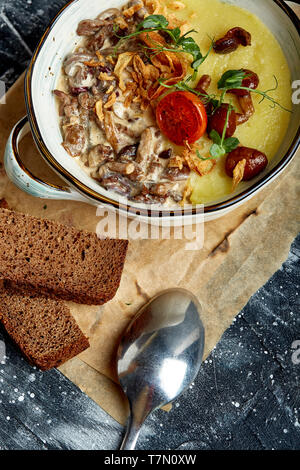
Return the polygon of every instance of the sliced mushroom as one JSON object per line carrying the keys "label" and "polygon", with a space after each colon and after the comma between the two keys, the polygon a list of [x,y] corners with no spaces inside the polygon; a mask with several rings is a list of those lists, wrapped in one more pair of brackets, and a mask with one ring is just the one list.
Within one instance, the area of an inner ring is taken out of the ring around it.
{"label": "sliced mushroom", "polygon": [[250,92],[243,96],[239,96],[238,99],[239,104],[242,111],[242,113],[236,113],[236,125],[240,125],[248,121],[250,117],[254,114],[255,110]]}
{"label": "sliced mushroom", "polygon": [[98,20],[111,20],[119,16],[121,16],[121,12],[119,9],[115,8],[111,8],[104,11],[100,14],[97,17]]}
{"label": "sliced mushroom", "polygon": [[70,104],[72,100],[72,96],[71,96],[60,90],[54,90],[53,92],[59,99],[64,106],[68,105]]}
{"label": "sliced mushroom", "polygon": [[128,8],[129,8],[136,5],[140,5],[142,7],[135,13],[135,17],[141,20],[143,20],[149,13],[147,9],[145,8],[144,3],[142,0],[131,0],[128,4]]}
{"label": "sliced mushroom", "polygon": [[75,89],[80,89],[80,91],[86,91],[87,88],[91,88],[96,82],[96,78],[91,70],[83,63],[93,60],[93,56],[88,54],[82,53],[75,53],[70,56],[65,60],[64,65],[64,70],[66,74],[69,78],[69,84],[71,88]]}
{"label": "sliced mushroom", "polygon": [[88,156],[88,160],[87,162],[89,167],[95,167],[102,163],[104,163],[109,160],[112,160],[114,157],[113,151],[111,147],[106,145],[100,144],[98,144],[90,150]]}
{"label": "sliced mushroom", "polygon": [[140,164],[141,168],[146,171],[148,165],[152,158],[152,156],[155,152],[156,138],[156,134],[157,128],[153,126],[145,129],[141,135],[140,143],[137,154],[136,162]]}
{"label": "sliced mushroom", "polygon": [[251,34],[244,29],[239,27],[236,27],[229,30],[225,35],[225,36],[218,40],[214,44],[214,51],[219,54],[226,54],[230,53],[234,51],[241,45],[245,47],[251,45]]}
{"label": "sliced mushroom", "polygon": [[165,183],[159,183],[152,186],[150,190],[150,193],[157,196],[166,198],[170,197],[176,202],[180,202],[183,198],[183,193],[181,189],[179,188],[177,183],[174,183],[176,184],[169,182]]}
{"label": "sliced mushroom", "polygon": [[209,98],[207,91],[211,83],[211,79],[210,75],[203,75],[200,79],[196,87],[196,92],[197,90],[200,94],[201,93],[200,97],[204,104],[207,112],[207,114],[211,114],[213,110],[213,107]]}
{"label": "sliced mushroom", "polygon": [[67,115],[65,116],[69,117],[73,115],[78,115],[78,104],[77,99],[73,97],[60,90],[54,90],[54,92],[53,92],[60,102],[59,113],[60,116]]}
{"label": "sliced mushroom", "polygon": [[104,121],[104,125],[106,137],[108,141],[117,153],[123,148],[128,145],[134,144],[136,140],[132,135],[128,135],[128,129],[120,124],[115,116],[113,112],[107,111],[109,112],[105,112]]}
{"label": "sliced mushroom", "polygon": [[105,42],[105,40],[111,38],[112,36],[115,37],[113,25],[112,23],[108,23],[100,29],[95,35],[91,36],[91,38],[87,45],[88,50],[96,51],[101,50]]}
{"label": "sliced mushroom", "polygon": [[69,83],[70,87],[75,88],[90,88],[95,84],[97,80],[96,78],[87,66],[79,66],[74,76],[69,78]]}
{"label": "sliced mushroom", "polygon": [[206,92],[208,89],[211,83],[211,79],[210,75],[203,75],[200,79],[196,87],[197,92],[198,91],[201,91]]}
{"label": "sliced mushroom", "polygon": [[101,49],[101,55],[105,57],[110,56],[114,55],[112,54],[117,54],[121,53],[120,48],[121,50],[121,47],[116,51],[114,47],[107,47],[103,49]]}
{"label": "sliced mushroom", "polygon": [[166,196],[161,196],[153,194],[151,194],[149,189],[145,186],[143,186],[141,191],[131,199],[133,200],[140,203],[151,204],[164,204],[165,200],[166,200]]}
{"label": "sliced mushroom", "polygon": [[68,153],[73,157],[78,156],[84,151],[86,144],[86,136],[85,132],[84,127],[78,124],[66,126],[64,128],[64,139],[63,146]]}
{"label": "sliced mushroom", "polygon": [[174,168],[167,168],[163,175],[163,179],[168,179],[172,181],[183,181],[187,179],[190,175],[190,171],[188,167],[183,167],[182,169],[176,168],[172,167]]}
{"label": "sliced mushroom", "polygon": [[70,105],[72,100],[72,96],[69,95],[60,90],[54,90],[53,92],[55,96],[59,99],[60,103],[59,110],[59,115],[62,116],[64,115],[64,107]]}
{"label": "sliced mushroom", "polygon": [[101,184],[105,189],[114,191],[115,192],[121,195],[126,196],[131,196],[131,195],[134,190],[134,188],[132,184],[128,179],[123,177],[120,175],[115,174],[110,176],[106,177],[101,180]]}
{"label": "sliced mushroom", "polygon": [[65,59],[64,64],[64,70],[67,76],[74,76],[76,72],[76,68],[77,68],[79,64],[82,65],[86,62],[92,61],[94,58],[93,54],[75,52],[77,53],[72,54]]}
{"label": "sliced mushroom", "polygon": [[121,149],[117,156],[117,159],[123,162],[130,162],[136,159],[137,151],[139,144],[135,144],[133,145],[126,146],[122,149]]}
{"label": "sliced mushroom", "polygon": [[135,171],[135,164],[133,163],[125,163],[113,161],[112,162],[104,163],[99,169],[99,175],[101,179],[103,178],[110,173],[115,173],[120,174],[124,176],[127,176],[131,174]]}
{"label": "sliced mushroom", "polygon": [[78,101],[81,107],[87,110],[90,109],[92,109],[95,105],[95,99],[92,95],[87,92],[83,92],[78,95]]}
{"label": "sliced mushroom", "polygon": [[98,18],[99,19],[91,20],[87,19],[80,22],[77,29],[77,34],[80,36],[91,36],[95,34],[99,29],[107,24],[107,22],[103,20]]}
{"label": "sliced mushroom", "polygon": [[146,180],[150,182],[155,181],[160,177],[164,169],[163,159],[158,157],[162,153],[163,147],[163,138],[161,133],[157,127],[152,126],[145,129],[141,135],[141,138],[137,153],[136,161],[139,165],[142,173],[139,178]]}

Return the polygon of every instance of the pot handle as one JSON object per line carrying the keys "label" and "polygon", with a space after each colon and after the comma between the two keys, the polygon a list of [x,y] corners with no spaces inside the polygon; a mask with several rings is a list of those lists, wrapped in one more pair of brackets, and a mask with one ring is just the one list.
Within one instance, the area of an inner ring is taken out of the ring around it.
{"label": "pot handle", "polygon": [[32,174],[24,165],[21,160],[18,147],[20,141],[30,130],[29,122],[27,117],[23,117],[14,127],[8,139],[4,156],[4,164],[7,175],[12,182],[21,190],[32,196],[45,199],[62,200],[74,200],[76,201],[87,202],[87,199],[78,192],[69,187],[64,187],[42,181],[42,180]]}

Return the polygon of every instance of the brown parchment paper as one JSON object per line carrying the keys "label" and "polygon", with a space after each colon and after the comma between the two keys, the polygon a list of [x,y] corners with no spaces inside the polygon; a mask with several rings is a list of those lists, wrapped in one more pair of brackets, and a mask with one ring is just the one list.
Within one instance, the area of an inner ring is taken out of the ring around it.
{"label": "brown parchment paper", "polygon": [[[67,303],[80,326],[90,340],[91,347],[80,355],[58,368],[120,423],[124,424],[128,413],[128,405],[117,382],[114,366],[116,350],[121,334],[134,314],[151,297],[166,288],[178,286],[189,289],[198,296],[203,308],[202,318],[206,332],[205,357],[211,351],[253,293],[262,286],[281,265],[288,255],[290,245],[300,228],[299,203],[299,177],[300,170],[299,153],[281,176],[247,203],[222,218],[205,224],[203,249],[196,251],[185,250],[186,240],[151,240],[131,241],[128,252],[120,287],[115,298],[106,305],[99,307]],[[96,215],[96,208],[85,203],[43,200],[26,195],[15,187],[7,178],[2,163],[0,163],[0,198],[5,197],[11,208],[40,217],[54,219],[66,224],[95,231],[99,219]],[[6,94],[6,104],[0,105],[0,162],[2,162],[5,144],[12,127],[25,113],[22,76]],[[22,159],[34,174],[51,182],[62,183],[41,158],[29,134],[23,140],[21,146]]]}

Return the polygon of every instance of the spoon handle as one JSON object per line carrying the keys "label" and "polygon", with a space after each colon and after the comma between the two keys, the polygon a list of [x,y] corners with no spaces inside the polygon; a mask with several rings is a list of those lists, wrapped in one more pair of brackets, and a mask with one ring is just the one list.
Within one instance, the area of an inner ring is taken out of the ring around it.
{"label": "spoon handle", "polygon": [[137,420],[135,416],[136,416],[135,413],[131,412],[127,426],[127,428],[125,436],[121,445],[120,450],[134,450],[136,445],[137,440],[144,420]]}

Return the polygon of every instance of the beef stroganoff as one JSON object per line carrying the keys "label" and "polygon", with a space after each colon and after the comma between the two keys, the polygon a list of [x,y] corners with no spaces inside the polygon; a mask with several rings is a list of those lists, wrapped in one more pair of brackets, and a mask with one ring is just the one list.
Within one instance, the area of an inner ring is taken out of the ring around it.
{"label": "beef stroganoff", "polygon": [[[77,33],[81,40],[76,49],[64,60],[61,77],[54,93],[57,97],[64,148],[69,155],[77,160],[81,167],[104,188],[126,197],[129,201],[170,206],[211,202],[232,192],[244,181],[249,181],[264,171],[283,139],[289,120],[290,96],[288,67],[278,44],[270,33],[266,40],[277,54],[277,60],[268,62],[267,52],[261,48],[262,56],[257,58],[258,39],[267,30],[256,17],[236,7],[222,4],[217,0],[180,2],[172,1],[160,3],[156,0],[133,0],[120,9],[112,8],[100,13],[97,18],[84,20],[79,23]],[[215,8],[215,21],[211,20],[211,33],[207,25],[204,33],[203,28],[209,17],[208,8]],[[274,125],[262,136],[261,127],[264,120]],[[226,13],[223,22],[228,28],[220,27],[221,9]]]}

